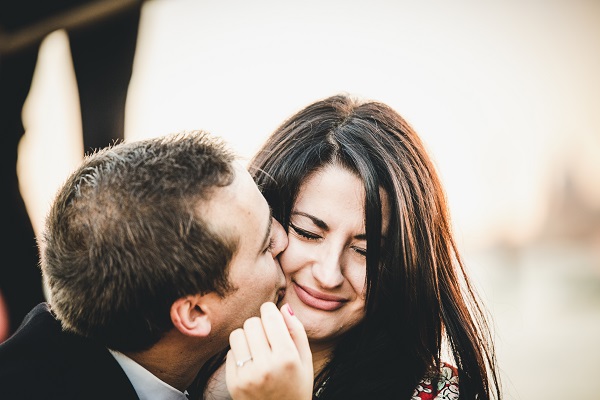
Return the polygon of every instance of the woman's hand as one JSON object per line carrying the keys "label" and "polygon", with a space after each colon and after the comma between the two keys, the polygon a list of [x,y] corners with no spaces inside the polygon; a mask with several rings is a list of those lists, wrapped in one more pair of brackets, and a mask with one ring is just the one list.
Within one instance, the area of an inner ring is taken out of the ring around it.
{"label": "woman's hand", "polygon": [[227,387],[233,399],[238,400],[263,399],[297,399],[308,400],[312,399],[313,381],[313,373],[312,356],[304,327],[287,304],[281,307],[281,313],[273,303],[264,303],[261,307],[261,316],[248,319],[244,324],[243,328],[237,329],[230,334],[230,343],[231,349],[228,353],[226,364],[226,375]]}

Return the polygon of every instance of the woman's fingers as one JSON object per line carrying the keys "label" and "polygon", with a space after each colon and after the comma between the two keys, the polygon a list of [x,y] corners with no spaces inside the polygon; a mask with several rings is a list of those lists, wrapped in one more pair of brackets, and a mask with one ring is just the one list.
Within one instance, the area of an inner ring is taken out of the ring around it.
{"label": "woman's fingers", "polygon": [[249,345],[247,341],[244,329],[239,328],[233,331],[230,335],[230,345],[231,349],[228,354],[227,361],[230,361],[230,359],[238,366],[242,366],[249,362],[253,362],[253,354]]}
{"label": "woman's fingers", "polygon": [[228,391],[230,395],[234,398],[234,394],[236,394],[236,386],[239,382],[237,374],[237,369],[235,357],[232,350],[229,350],[227,354],[226,361],[226,369],[225,373],[226,379],[226,386]]}
{"label": "woman's fingers", "polygon": [[253,362],[256,363],[268,362],[271,351],[270,345],[263,326],[263,321],[256,316],[245,321],[243,329],[248,347],[253,358]]}
{"label": "woman's fingers", "polygon": [[[227,388],[234,399],[312,399],[313,378],[312,357],[304,329],[301,323],[291,312],[289,306],[284,306],[280,312],[273,303],[266,303],[261,306],[261,318],[254,317],[245,322],[243,329],[238,329],[230,335],[231,349],[227,357],[226,370]],[[253,361],[244,360],[251,355]]]}
{"label": "woman's fingers", "polygon": [[311,373],[312,375],[312,354],[305,329],[300,321],[294,314],[290,305],[286,303],[281,309],[281,313],[295,347],[297,350],[304,366],[310,366]]}
{"label": "woman's fingers", "polygon": [[289,304],[283,305],[279,311],[273,303],[266,303],[261,306],[261,318],[263,326],[271,347],[271,353],[277,357],[289,357],[293,355],[299,357],[303,365],[310,365],[312,368],[312,355],[305,330],[302,324],[294,314]]}
{"label": "woman's fingers", "polygon": [[261,321],[272,352],[278,353],[281,352],[293,354],[297,352],[296,348],[292,339],[281,312],[279,311],[274,303],[265,303],[260,307],[261,315]]}

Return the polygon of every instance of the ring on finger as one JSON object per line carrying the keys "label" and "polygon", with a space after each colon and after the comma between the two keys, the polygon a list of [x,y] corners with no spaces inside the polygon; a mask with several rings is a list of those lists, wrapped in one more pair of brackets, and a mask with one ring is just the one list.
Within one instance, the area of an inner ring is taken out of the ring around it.
{"label": "ring on finger", "polygon": [[243,360],[237,361],[236,364],[238,367],[242,367],[246,363],[253,360],[253,357],[251,356]]}

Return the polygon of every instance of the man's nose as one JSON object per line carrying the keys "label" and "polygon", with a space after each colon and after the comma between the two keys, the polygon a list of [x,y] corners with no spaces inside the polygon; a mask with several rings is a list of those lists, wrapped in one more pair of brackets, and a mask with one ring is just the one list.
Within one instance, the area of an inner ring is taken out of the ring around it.
{"label": "man's nose", "polygon": [[288,238],[286,233],[284,229],[280,223],[273,217],[272,228],[272,237],[273,243],[271,253],[273,257],[277,257],[280,253],[286,249],[288,245]]}

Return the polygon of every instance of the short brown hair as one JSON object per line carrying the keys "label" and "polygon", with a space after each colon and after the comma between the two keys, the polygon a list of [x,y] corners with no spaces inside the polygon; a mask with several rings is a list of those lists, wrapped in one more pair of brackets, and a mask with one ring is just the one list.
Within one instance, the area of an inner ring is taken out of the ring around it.
{"label": "short brown hair", "polygon": [[236,238],[222,238],[211,230],[201,214],[202,202],[209,200],[212,190],[229,185],[234,180],[233,155],[221,140],[203,131],[194,131],[127,143],[121,143],[89,155],[58,192],[48,216],[40,245],[42,249],[42,271],[50,292],[51,307],[65,329],[96,339],[109,348],[122,351],[138,351],[148,348],[172,327],[169,310],[175,300],[186,295],[213,292],[223,295],[229,290],[227,266],[236,249]]}

